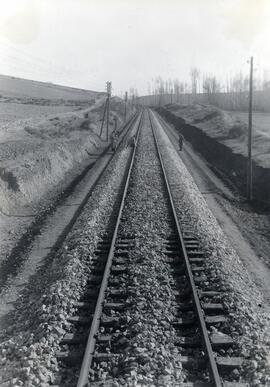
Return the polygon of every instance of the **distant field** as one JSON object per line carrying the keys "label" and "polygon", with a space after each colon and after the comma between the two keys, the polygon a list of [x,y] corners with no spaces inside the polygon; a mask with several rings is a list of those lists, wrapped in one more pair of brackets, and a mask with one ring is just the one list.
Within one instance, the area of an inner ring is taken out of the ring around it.
{"label": "distant field", "polygon": [[[256,130],[265,134],[270,135],[270,113],[257,112],[253,112],[253,123]],[[233,111],[229,111],[229,113],[236,117],[239,117],[243,122],[248,123],[248,113],[246,112]]]}
{"label": "distant field", "polygon": [[57,85],[49,83],[35,81],[18,78],[2,75],[0,75],[0,95],[3,97],[23,98],[23,97],[51,99],[78,100],[88,100],[96,97],[102,93],[89,90],[80,89]]}
{"label": "distant field", "polygon": [[15,120],[28,118],[33,117],[44,116],[61,113],[71,111],[79,108],[77,107],[73,108],[69,106],[47,106],[26,104],[10,103],[0,103],[0,124],[5,122],[9,122]]}
{"label": "distant field", "polygon": [[73,88],[46,83],[23,79],[8,76],[0,75],[0,125],[17,120],[48,116],[77,110],[81,108],[87,108],[91,106],[95,100],[104,95],[98,92]]}

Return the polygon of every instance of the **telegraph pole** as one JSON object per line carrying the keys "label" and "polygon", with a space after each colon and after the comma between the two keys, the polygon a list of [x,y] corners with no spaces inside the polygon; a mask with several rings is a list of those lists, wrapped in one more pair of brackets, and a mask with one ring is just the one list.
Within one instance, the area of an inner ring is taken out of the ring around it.
{"label": "telegraph pole", "polygon": [[107,98],[106,98],[104,110],[103,115],[101,128],[100,133],[100,138],[102,135],[103,127],[105,119],[105,117],[107,109]]}
{"label": "telegraph pole", "polygon": [[128,94],[126,90],[125,95],[125,106],[124,121],[126,122],[127,107]]}
{"label": "telegraph pole", "polygon": [[171,105],[173,101],[173,89],[171,89]]}
{"label": "telegraph pole", "polygon": [[253,86],[253,56],[251,56],[250,61],[250,69],[249,90],[249,105],[248,126],[248,153],[247,174],[247,195],[248,201],[252,201],[253,195],[253,191],[252,170],[252,108]]}
{"label": "telegraph pole", "polygon": [[110,105],[111,89],[111,82],[107,81],[109,82],[106,82],[107,96],[107,118],[106,135],[106,141],[108,141],[109,131],[109,125],[110,109]]}

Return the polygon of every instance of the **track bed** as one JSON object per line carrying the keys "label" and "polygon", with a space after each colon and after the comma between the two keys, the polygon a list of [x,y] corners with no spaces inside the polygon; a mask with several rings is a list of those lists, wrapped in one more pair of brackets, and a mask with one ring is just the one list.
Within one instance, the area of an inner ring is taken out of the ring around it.
{"label": "track bed", "polygon": [[237,344],[229,334],[230,317],[222,302],[224,292],[217,284],[213,285],[207,281],[207,272],[204,266],[205,254],[200,245],[192,228],[187,224],[179,225],[156,136],[150,113],[144,112],[141,129],[127,175],[121,200],[115,205],[112,222],[100,242],[90,263],[91,273],[86,291],[77,305],[77,313],[70,318],[71,328],[62,341],[62,348],[58,355],[62,368],[61,385],[74,385],[79,374],[78,386],[85,386],[89,383],[95,386],[130,385],[137,383],[144,385],[221,386],[247,386],[241,372],[245,359],[239,356],[239,350]]}
{"label": "track bed", "polygon": [[[15,384],[30,387],[44,384],[52,386],[116,386],[121,385],[207,387],[214,386],[233,387],[256,386],[267,381],[267,345],[262,347],[263,327],[268,325],[262,313],[250,314],[249,303],[255,304],[259,300],[233,250],[228,244],[183,166],[179,164],[179,155],[169,146],[168,139],[153,112],[144,111],[141,119],[137,119],[132,134],[139,128],[135,147],[130,146],[134,141],[128,141],[116,153],[66,237],[63,244],[40,269],[39,276],[33,277],[28,291],[24,292],[9,329],[7,342],[1,343],[0,352],[4,356],[0,379],[7,387],[11,377]],[[255,337],[253,327],[256,318],[260,325]],[[251,288],[241,292],[238,282]]]}

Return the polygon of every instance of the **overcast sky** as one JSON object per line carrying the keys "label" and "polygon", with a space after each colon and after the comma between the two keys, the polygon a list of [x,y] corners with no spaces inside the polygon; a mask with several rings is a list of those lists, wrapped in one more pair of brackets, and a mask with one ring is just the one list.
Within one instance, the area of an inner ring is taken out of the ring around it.
{"label": "overcast sky", "polygon": [[148,83],[154,77],[175,78],[189,82],[190,66],[196,66],[204,73],[211,73],[224,78],[228,74],[241,70],[247,73],[248,69],[247,58],[254,54],[258,77],[264,69],[270,69],[270,0],[102,0],[0,0],[0,73],[38,80],[47,81],[95,90],[104,90],[106,80],[112,80],[114,93],[118,94],[136,86],[140,95],[147,93]]}

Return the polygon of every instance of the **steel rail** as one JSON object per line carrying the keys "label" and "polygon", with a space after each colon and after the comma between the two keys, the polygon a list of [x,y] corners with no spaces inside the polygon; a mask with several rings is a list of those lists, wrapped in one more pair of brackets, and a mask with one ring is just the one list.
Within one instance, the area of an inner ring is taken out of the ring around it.
{"label": "steel rail", "polygon": [[93,359],[96,341],[96,335],[100,325],[100,319],[102,314],[104,301],[112,263],[117,235],[122,213],[129,184],[131,173],[133,167],[137,146],[138,140],[140,133],[144,112],[143,110],[139,121],[135,144],[133,150],[129,165],[123,193],[119,210],[112,239],[109,252],[101,285],[93,317],[86,347],[78,380],[77,387],[85,387],[91,384],[88,380],[89,372]]}
{"label": "steel rail", "polygon": [[215,387],[222,387],[222,384],[214,355],[210,341],[206,325],[204,318],[204,314],[202,309],[197,291],[187,253],[185,246],[183,234],[177,215],[175,207],[174,200],[172,195],[170,186],[165,169],[157,138],[151,116],[152,113],[148,110],[149,119],[152,131],[155,141],[156,147],[166,186],[168,195],[176,226],[181,245],[182,253],[184,257],[188,279],[189,280],[192,292],[192,297],[195,305],[200,327],[202,333],[204,346],[209,362],[209,369],[210,373],[211,381]]}
{"label": "steel rail", "polygon": [[[132,115],[128,118],[128,119],[123,125],[118,128],[118,130],[120,133],[122,135],[125,129],[129,129],[135,121],[137,116],[137,113],[136,113]],[[127,134],[126,132],[120,140],[119,143],[121,143],[123,139],[126,135]]]}

